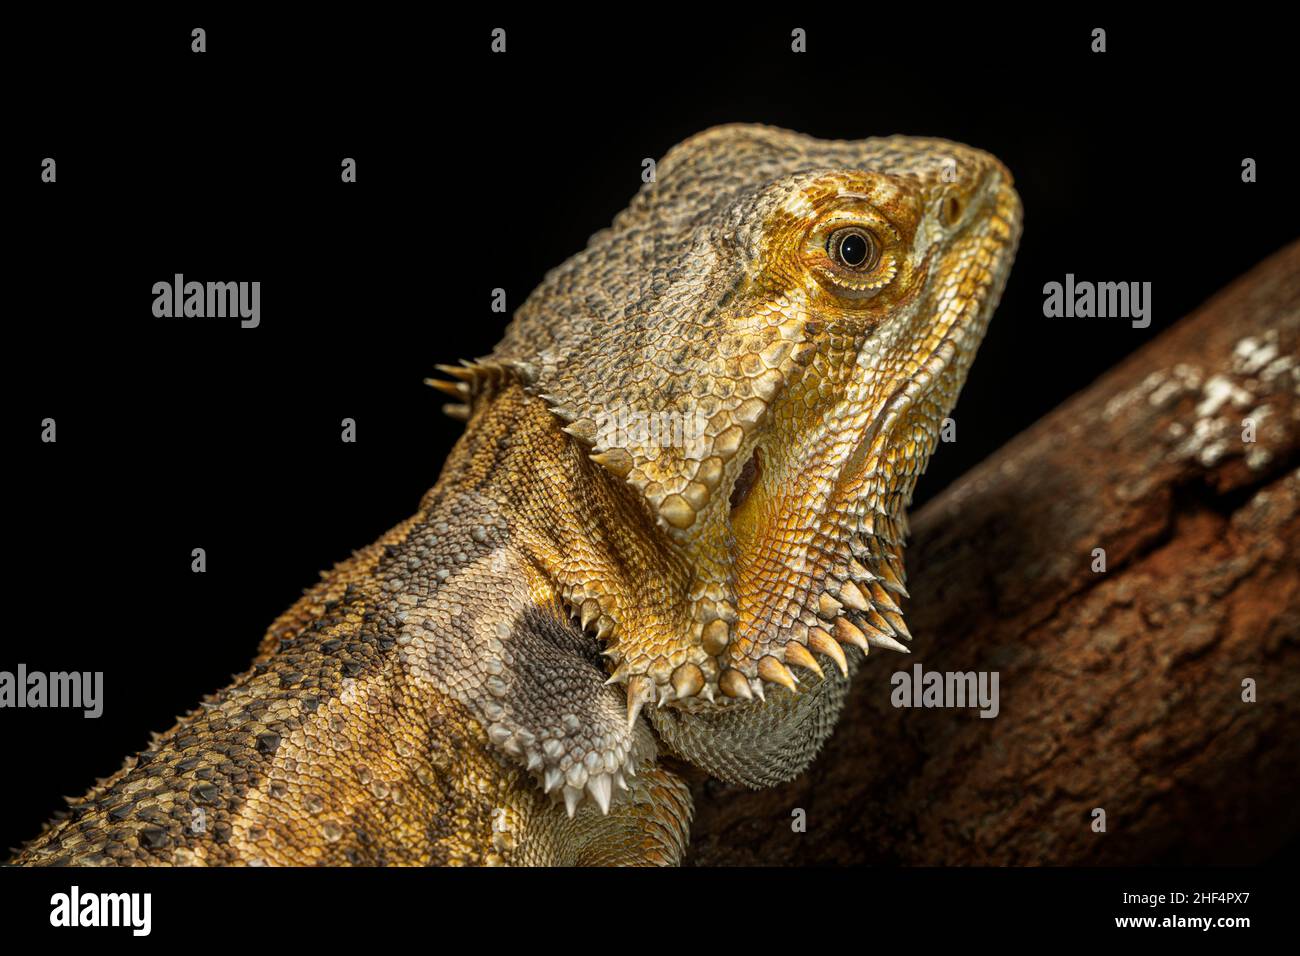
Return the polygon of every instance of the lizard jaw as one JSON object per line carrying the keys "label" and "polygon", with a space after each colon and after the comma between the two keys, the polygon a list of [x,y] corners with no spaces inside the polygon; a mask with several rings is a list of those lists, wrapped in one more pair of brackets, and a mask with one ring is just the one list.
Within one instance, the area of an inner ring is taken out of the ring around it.
{"label": "lizard jaw", "polygon": [[[811,523],[817,533],[807,540],[806,561],[821,557],[820,569],[794,589],[805,594],[795,625],[758,627],[743,600],[744,593],[773,593],[792,586],[792,579],[763,576],[763,561],[756,561],[760,572],[741,590],[742,615],[751,618],[748,662],[759,673],[739,672],[749,687],[733,676],[734,697],[745,700],[762,693],[764,683],[799,693],[795,667],[822,676],[810,653],[839,644],[866,654],[872,646],[907,654],[911,637],[898,600],[907,597],[902,552],[907,533],[906,513],[915,483],[936,447],[941,420],[952,407],[1000,295],[1019,232],[1019,204],[1007,177],[994,173],[977,200],[982,215],[952,241],[951,261],[979,263],[969,275],[962,268],[942,270],[939,281],[923,299],[910,303],[910,317],[898,326],[900,339],[884,346],[885,352],[916,355],[895,374],[895,385],[878,404],[860,401],[841,410],[843,419],[852,420],[866,408],[872,409],[857,441],[830,482],[832,489]],[[945,264],[933,245],[923,254],[924,274]],[[760,535],[780,538],[787,550],[793,525],[786,523]],[[771,621],[782,613],[779,604],[769,602],[759,620]],[[867,365],[866,380],[882,378],[887,367]],[[952,293],[968,281],[981,293],[963,297]],[[784,509],[769,497],[767,513]],[[916,343],[904,351],[898,346],[909,341]],[[786,479],[797,480],[798,469]]]}

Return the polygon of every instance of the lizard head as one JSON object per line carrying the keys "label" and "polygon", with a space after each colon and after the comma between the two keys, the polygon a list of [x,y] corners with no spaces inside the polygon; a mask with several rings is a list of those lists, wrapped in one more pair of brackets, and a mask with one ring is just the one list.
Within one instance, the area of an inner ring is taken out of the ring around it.
{"label": "lizard head", "polygon": [[838,699],[852,669],[872,645],[902,649],[909,636],[898,602],[905,593],[901,555],[908,502],[964,380],[1009,271],[1020,229],[1020,205],[1005,167],[984,152],[945,141],[899,137],[831,142],[758,126],[726,126],[705,132],[672,149],[631,205],[582,252],[551,273],[520,310],[492,360],[518,368],[531,393],[541,398],[590,464],[590,526],[577,543],[555,549],[549,572],[573,615],[603,640],[614,679],[626,684],[633,714],[647,701],[673,720],[764,708],[796,714],[795,697]]}

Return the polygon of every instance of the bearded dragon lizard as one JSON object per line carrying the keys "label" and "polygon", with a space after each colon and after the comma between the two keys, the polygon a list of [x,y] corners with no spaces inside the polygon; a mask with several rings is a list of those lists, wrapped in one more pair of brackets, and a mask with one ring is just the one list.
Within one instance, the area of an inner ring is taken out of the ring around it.
{"label": "bearded dragon lizard", "polygon": [[833,729],[852,676],[871,648],[905,649],[903,547],[909,498],[966,375],[1009,272],[1020,230],[1021,209],[1007,169],[987,153],[943,140],[900,137],[830,142],[756,125],[712,128],[673,148],[630,206],[527,298],[492,355],[443,370],[466,430],[414,516],[333,570],[269,628],[251,667],[88,793],[13,858],[17,864],[676,864],[684,852],[693,805],[686,784],[658,757],[670,754],[724,780],[761,788],[799,775]]}

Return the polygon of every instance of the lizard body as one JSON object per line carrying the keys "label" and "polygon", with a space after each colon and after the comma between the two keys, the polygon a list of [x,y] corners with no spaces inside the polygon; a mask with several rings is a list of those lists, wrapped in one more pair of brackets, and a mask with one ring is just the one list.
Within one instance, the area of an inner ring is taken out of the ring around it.
{"label": "lizard body", "polygon": [[905,509],[1001,293],[1020,231],[1020,206],[1005,168],[988,154],[945,141],[902,137],[834,143],[754,125],[713,128],[673,148],[629,207],[528,297],[492,355],[445,371],[467,429],[414,517],[336,568],[270,627],[252,667],[86,795],[14,857],[24,864],[673,864],[683,855],[692,808],[688,788],[658,757],[671,754],[725,780],[763,787],[801,773],[833,728],[852,675],[871,646],[901,649]]}

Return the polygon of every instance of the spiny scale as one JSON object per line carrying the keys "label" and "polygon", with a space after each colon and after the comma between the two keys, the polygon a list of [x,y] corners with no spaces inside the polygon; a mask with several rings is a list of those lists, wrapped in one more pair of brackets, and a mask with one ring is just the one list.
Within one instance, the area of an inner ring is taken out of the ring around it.
{"label": "spiny scale", "polygon": [[[716,685],[708,680],[698,665],[690,662],[675,667],[667,683],[660,685],[644,674],[630,677],[627,661],[618,661],[606,683],[627,684],[628,724],[631,728],[647,704],[663,706],[674,700],[686,700],[699,696],[713,703],[715,685],[726,698],[741,700],[765,699],[764,687],[771,684],[798,694],[798,679],[789,667],[800,667],[824,680],[826,675],[814,654],[830,657],[844,678],[848,676],[848,662],[840,645],[856,646],[865,656],[872,647],[910,654],[910,650],[897,639],[911,640],[894,594],[906,595],[888,559],[878,551],[869,553],[877,571],[870,571],[855,557],[839,568],[848,577],[831,581],[830,587],[818,597],[817,611],[826,626],[799,627],[798,635],[789,633],[781,651],[785,661],[767,654],[755,664],[756,676],[751,678],[735,667],[724,667]],[[601,613],[598,601],[588,598],[571,612],[582,629],[604,640],[613,629],[611,619]],[[716,658],[726,653],[731,633],[725,621],[717,618],[703,628],[700,639],[706,651]],[[601,653],[614,657],[618,652],[607,646]]]}

